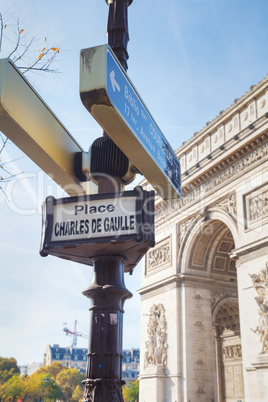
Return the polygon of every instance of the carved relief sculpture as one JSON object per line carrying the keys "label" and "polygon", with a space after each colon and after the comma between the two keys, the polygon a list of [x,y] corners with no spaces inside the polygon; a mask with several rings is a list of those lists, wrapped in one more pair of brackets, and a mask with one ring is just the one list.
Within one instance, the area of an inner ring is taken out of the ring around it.
{"label": "carved relief sculpture", "polygon": [[223,347],[223,358],[226,359],[234,359],[241,358],[242,356],[242,351],[240,343],[239,345],[234,345]]}
{"label": "carved relief sculpture", "polygon": [[215,305],[222,299],[227,296],[225,293],[214,291],[212,291],[211,294],[211,301],[212,309],[214,309]]}
{"label": "carved relief sculpture", "polygon": [[196,217],[193,217],[177,225],[177,233],[178,249],[180,249],[182,243],[187,233],[189,228],[190,228],[194,221],[195,221]]}
{"label": "carved relief sculpture", "polygon": [[144,367],[145,369],[150,366],[166,365],[167,352],[166,333],[166,327],[165,310],[162,304],[155,305],[154,303],[150,310],[149,320],[147,329],[148,339],[145,343],[146,348],[145,355]]}
{"label": "carved relief sculpture", "polygon": [[237,208],[236,197],[235,193],[232,193],[218,203],[217,206],[222,208],[224,209],[236,219],[237,217]]}
{"label": "carved relief sculpture", "polygon": [[260,341],[262,345],[261,351],[260,353],[268,353],[268,263],[266,263],[266,268],[261,270],[258,274],[254,274],[250,275],[255,289],[258,295],[255,299],[259,307],[259,323],[254,332],[260,336]]}
{"label": "carved relief sculpture", "polygon": [[172,265],[171,264],[171,239],[169,238],[163,241],[157,246],[152,250],[148,252],[147,257],[147,271],[148,273],[160,267],[164,267]]}
{"label": "carved relief sculpture", "polygon": [[268,190],[267,190],[262,193],[251,198],[249,198],[248,204],[249,216],[249,220],[251,221],[268,216]]}

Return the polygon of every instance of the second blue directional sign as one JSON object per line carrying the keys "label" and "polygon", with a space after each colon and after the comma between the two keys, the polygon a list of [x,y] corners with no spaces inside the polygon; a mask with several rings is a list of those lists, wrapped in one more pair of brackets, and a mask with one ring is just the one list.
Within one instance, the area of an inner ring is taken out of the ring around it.
{"label": "second blue directional sign", "polygon": [[166,139],[154,120],[132,83],[108,45],[81,50],[80,94],[83,103],[97,121],[118,146],[145,177],[163,199],[175,198],[181,195],[181,181],[180,162]]}

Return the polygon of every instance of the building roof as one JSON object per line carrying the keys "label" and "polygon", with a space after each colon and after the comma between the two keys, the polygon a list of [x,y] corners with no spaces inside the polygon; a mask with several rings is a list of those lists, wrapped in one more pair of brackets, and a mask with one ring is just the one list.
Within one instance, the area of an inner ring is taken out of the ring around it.
{"label": "building roof", "polygon": [[62,347],[58,346],[60,345],[52,345],[54,346],[49,345],[50,352],[51,356],[51,361],[55,360],[59,361],[63,360],[78,361],[85,361],[87,356],[87,349],[85,348],[64,347]]}
{"label": "building roof", "polygon": [[124,349],[122,353],[123,355],[123,363],[138,362],[139,362],[140,356],[140,349],[135,349],[133,348],[129,350]]}

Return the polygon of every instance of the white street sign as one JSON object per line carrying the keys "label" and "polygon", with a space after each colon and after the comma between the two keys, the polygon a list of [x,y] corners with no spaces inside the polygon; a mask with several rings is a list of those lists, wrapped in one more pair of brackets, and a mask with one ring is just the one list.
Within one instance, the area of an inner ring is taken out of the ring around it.
{"label": "white street sign", "polygon": [[94,256],[120,255],[125,261],[124,268],[126,272],[133,269],[150,247],[154,246],[155,241],[154,232],[154,191],[146,191],[137,186],[134,190],[120,193],[99,194],[57,199],[48,196],[43,206],[43,227],[40,254],[44,256],[51,255],[93,266]]}
{"label": "white street sign", "polygon": [[136,207],[136,196],[124,198],[110,198],[102,200],[88,201],[77,201],[66,204],[55,204],[53,208],[53,225],[51,241],[56,242],[61,241],[104,238],[111,237],[115,238],[124,235],[137,234]]}

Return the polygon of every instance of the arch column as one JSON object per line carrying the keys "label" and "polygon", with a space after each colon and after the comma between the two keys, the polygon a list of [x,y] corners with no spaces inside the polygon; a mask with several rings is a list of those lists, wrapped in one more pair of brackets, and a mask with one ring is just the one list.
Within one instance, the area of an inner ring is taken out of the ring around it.
{"label": "arch column", "polygon": [[[233,233],[237,235],[235,224],[228,214],[215,209],[208,210],[205,217],[197,218],[189,228],[182,241],[179,260],[181,271],[179,275],[183,279],[181,290],[183,304],[182,308],[184,317],[182,324],[183,328],[183,343],[182,347],[183,357],[184,396],[185,401],[202,402],[212,401],[223,402],[232,401],[226,397],[226,389],[224,381],[225,374],[222,357],[222,338],[220,332],[215,332],[218,323],[213,317],[213,309],[219,300],[228,298],[238,305],[236,279],[236,271],[235,260],[229,256],[235,245]],[[243,396],[239,390],[240,399],[244,401]]]}
{"label": "arch column", "polygon": [[182,323],[183,329],[183,346],[182,344],[183,358],[184,400],[205,402],[215,400],[216,391],[214,386],[215,382],[213,366],[213,361],[215,354],[215,345],[212,332],[211,309],[211,294],[209,281],[203,281],[201,286],[197,286],[196,278],[185,279],[181,287],[181,293],[182,307],[184,311],[184,318]]}
{"label": "arch column", "polygon": [[216,363],[217,381],[217,390],[218,402],[223,402],[223,396],[222,398],[223,393],[222,378],[221,359],[221,346],[220,342],[219,331],[217,325],[213,325],[213,328],[215,336],[215,346],[216,358],[215,365]]}

